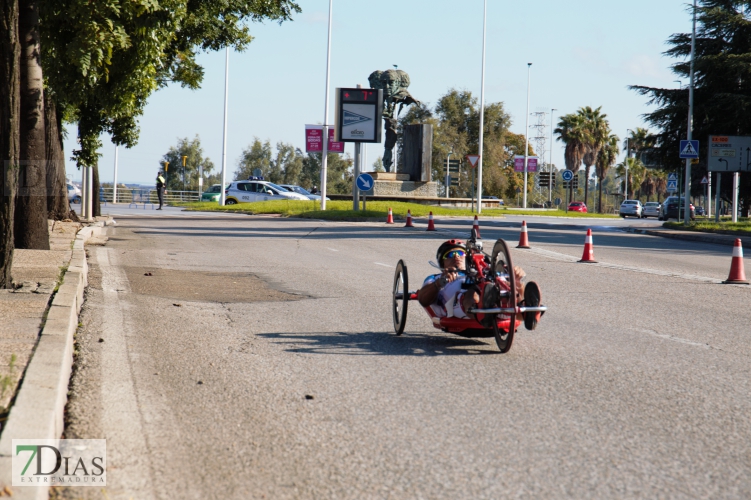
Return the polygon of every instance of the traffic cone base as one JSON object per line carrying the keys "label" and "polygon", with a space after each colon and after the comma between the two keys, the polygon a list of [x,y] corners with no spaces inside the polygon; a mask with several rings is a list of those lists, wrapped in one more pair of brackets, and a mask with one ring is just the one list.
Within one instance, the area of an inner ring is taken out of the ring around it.
{"label": "traffic cone base", "polygon": [[411,210],[408,210],[406,223],[404,227],[415,227],[412,221]]}
{"label": "traffic cone base", "polygon": [[587,231],[582,259],[577,262],[584,263],[594,263],[598,262],[594,259],[593,249],[593,245],[592,232],[590,228]]}
{"label": "traffic cone base", "polygon": [[531,248],[529,245],[528,235],[526,221],[523,221],[522,224],[519,243],[516,248],[527,249]]}
{"label": "traffic cone base", "polygon": [[427,231],[436,231],[436,229],[434,223],[432,211],[428,213],[430,214],[429,215],[428,226],[426,230]]}
{"label": "traffic cone base", "polygon": [[480,231],[479,226],[478,216],[476,214],[474,217],[473,228],[475,231],[476,237],[479,239],[481,239]]}
{"label": "traffic cone base", "polygon": [[746,278],[744,269],[742,244],[740,239],[736,239],[734,244],[731,264],[731,268],[729,274],[728,279],[722,282],[724,284],[749,284],[749,282]]}
{"label": "traffic cone base", "polygon": [[388,210],[388,214],[386,224],[394,224],[393,216],[391,207],[389,207]]}

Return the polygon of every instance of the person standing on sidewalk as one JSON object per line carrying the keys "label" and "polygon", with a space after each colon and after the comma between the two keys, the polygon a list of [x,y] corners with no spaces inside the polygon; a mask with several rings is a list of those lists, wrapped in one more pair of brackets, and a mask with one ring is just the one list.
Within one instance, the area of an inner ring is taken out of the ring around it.
{"label": "person standing on sidewalk", "polygon": [[159,171],[156,180],[156,187],[159,203],[159,208],[156,210],[161,210],[163,206],[163,202],[165,186],[165,180],[163,176],[161,171]]}

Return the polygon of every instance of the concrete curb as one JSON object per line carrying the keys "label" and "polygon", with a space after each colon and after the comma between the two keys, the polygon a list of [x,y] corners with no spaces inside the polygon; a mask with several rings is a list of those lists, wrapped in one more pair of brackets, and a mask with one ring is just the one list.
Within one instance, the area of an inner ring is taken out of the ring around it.
{"label": "concrete curb", "polygon": [[626,232],[632,233],[649,235],[688,241],[695,241],[707,243],[719,244],[729,246],[733,246],[736,239],[741,239],[742,243],[745,248],[751,248],[751,237],[714,233],[706,233],[671,230],[653,230],[633,228],[625,228]]}
{"label": "concrete curb", "polygon": [[84,248],[85,242],[92,237],[103,234],[106,226],[115,223],[111,218],[104,222],[99,222],[81,229],[74,240],[71,259],[60,286],[48,310],[47,317],[32,357],[27,366],[23,379],[0,440],[0,493],[5,487],[12,491],[12,497],[20,499],[49,499],[49,487],[24,487],[12,488],[12,439],[57,439],[62,435],[64,428],[64,411],[67,399],[69,381],[72,370],[74,337],[78,324],[78,318],[84,299],[84,290],[87,285],[88,269]]}

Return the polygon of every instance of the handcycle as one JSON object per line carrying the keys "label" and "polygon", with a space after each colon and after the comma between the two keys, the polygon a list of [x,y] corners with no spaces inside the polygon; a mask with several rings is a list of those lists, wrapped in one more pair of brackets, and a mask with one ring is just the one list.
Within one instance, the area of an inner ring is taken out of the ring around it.
{"label": "handcycle", "polygon": [[[507,243],[501,238],[495,242],[491,255],[484,253],[482,240],[477,237],[476,231],[472,228],[470,237],[466,245],[464,281],[461,286],[463,290],[478,292],[480,297],[479,304],[489,305],[484,301],[486,294],[492,294],[492,307],[480,307],[472,308],[467,312],[473,314],[475,318],[459,318],[451,316],[452,307],[447,307],[449,317],[438,317],[432,307],[424,307],[436,329],[466,337],[494,338],[501,353],[507,353],[512,345],[515,333],[523,321],[516,317],[520,314],[536,314],[538,319],[548,308],[541,305],[529,306],[519,306],[511,255]],[[408,269],[404,260],[400,259],[396,266],[393,285],[392,306],[394,327],[397,337],[403,334],[405,328],[409,301],[417,301],[417,291],[409,291]],[[439,265],[430,261],[431,266],[441,269]]]}

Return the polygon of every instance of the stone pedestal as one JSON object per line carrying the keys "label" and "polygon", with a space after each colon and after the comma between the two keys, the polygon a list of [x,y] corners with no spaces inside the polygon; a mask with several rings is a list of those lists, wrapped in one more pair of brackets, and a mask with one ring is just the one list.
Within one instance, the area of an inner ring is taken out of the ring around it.
{"label": "stone pedestal", "polygon": [[407,174],[400,173],[368,172],[374,179],[374,185],[372,189],[366,192],[361,192],[367,196],[393,196],[416,197],[437,197],[438,189],[438,184],[435,182],[422,182],[409,180],[410,176]]}

